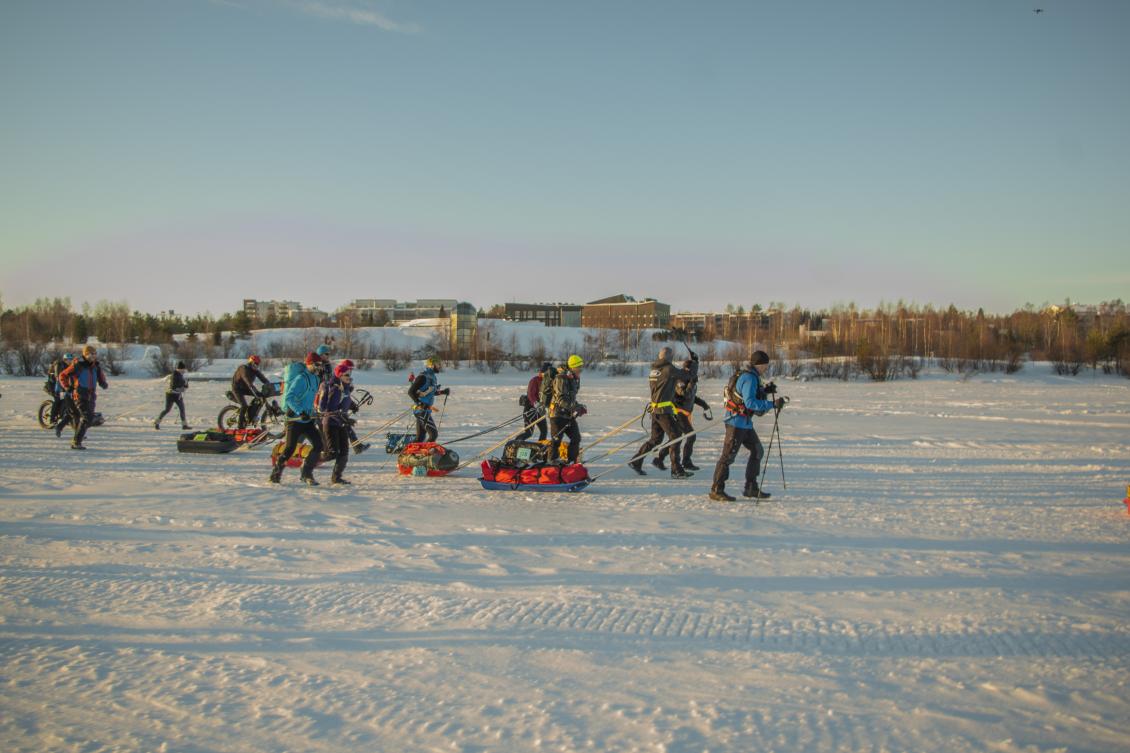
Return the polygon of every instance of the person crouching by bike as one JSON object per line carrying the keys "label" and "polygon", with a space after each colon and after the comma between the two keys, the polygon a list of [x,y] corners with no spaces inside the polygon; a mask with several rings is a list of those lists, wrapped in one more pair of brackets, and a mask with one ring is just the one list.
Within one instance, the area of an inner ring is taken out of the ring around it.
{"label": "person crouching by bike", "polygon": [[[231,385],[231,390],[240,406],[238,421],[238,428],[243,429],[256,422],[261,402],[255,398],[264,398],[270,394],[271,382],[259,369],[261,362],[260,356],[254,354],[249,356],[246,363],[239,366],[234,372]],[[255,380],[261,381],[265,388],[262,396],[255,386]]]}
{"label": "person crouching by bike", "polygon": [[273,483],[280,483],[283,470],[303,438],[310,442],[311,448],[302,465],[300,480],[311,486],[319,485],[313,475],[313,469],[321,454],[323,443],[319,428],[314,419],[314,405],[319,383],[316,373],[320,359],[314,352],[307,354],[304,364],[297,362],[289,364],[284,373],[285,384],[283,399],[287,424],[283,451],[276,457],[274,467],[268,479]]}
{"label": "person crouching by bike", "polygon": [[450,388],[440,388],[437,375],[442,369],[441,363],[437,358],[431,357],[425,360],[425,369],[414,379],[407,393],[416,405],[413,411],[416,421],[416,433],[415,442],[435,442],[438,435],[438,428],[432,414],[436,395],[450,396]]}
{"label": "person crouching by bike", "polygon": [[761,350],[755,351],[748,365],[738,372],[726,389],[725,437],[721,453],[715,469],[709,498],[716,501],[734,501],[735,497],[725,493],[725,483],[729,476],[729,468],[740,450],[743,446],[751,452],[745,470],[744,498],[767,499],[772,495],[759,489],[758,480],[759,465],[764,452],[762,444],[753,426],[752,417],[762,415],[772,410],[781,410],[788,401],[781,396],[774,401],[767,400],[766,388],[762,386],[761,378],[769,368],[769,355]]}
{"label": "person crouching by bike", "polygon": [[191,429],[186,420],[186,412],[183,394],[188,388],[185,374],[187,367],[183,361],[178,361],[174,370],[167,378],[167,387],[165,395],[165,409],[155,418],[154,428],[160,431],[160,422],[170,411],[174,405],[178,407],[183,430]]}
{"label": "person crouching by bike", "polygon": [[47,381],[43,387],[53,399],[49,420],[55,429],[56,437],[61,436],[62,430],[69,421],[71,411],[69,404],[68,393],[59,380],[59,376],[75,359],[71,353],[64,353],[62,357],[52,362],[47,371]]}
{"label": "person crouching by bike", "polygon": [[65,389],[71,392],[72,408],[72,421],[76,427],[70,449],[85,450],[83,443],[88,428],[93,424],[95,412],[97,388],[108,389],[109,385],[98,361],[95,347],[88,344],[83,347],[82,356],[60,373],[59,378]]}
{"label": "person crouching by bike", "polygon": [[553,381],[551,402],[548,409],[549,423],[549,457],[551,462],[558,461],[562,437],[568,437],[567,460],[568,464],[575,464],[579,457],[581,438],[577,418],[587,413],[587,408],[577,400],[580,388],[580,372],[584,365],[583,359],[575,353],[568,358],[566,367],[559,369]]}
{"label": "person crouching by bike", "polygon": [[342,475],[347,463],[350,449],[350,440],[349,435],[350,423],[348,415],[353,406],[353,401],[350,395],[352,391],[352,372],[354,365],[351,360],[345,359],[338,364],[322,383],[318,391],[317,406],[322,418],[322,430],[326,440],[326,459],[334,459],[334,465],[331,477],[331,484],[351,484]]}

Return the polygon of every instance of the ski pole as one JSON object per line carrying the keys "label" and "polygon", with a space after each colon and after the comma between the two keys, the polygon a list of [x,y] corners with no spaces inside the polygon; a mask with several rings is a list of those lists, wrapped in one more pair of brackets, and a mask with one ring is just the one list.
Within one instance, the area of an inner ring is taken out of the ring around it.
{"label": "ski pole", "polygon": [[358,444],[391,426],[414,410],[414,406],[407,409],[389,421],[379,426],[371,432],[351,443],[354,448]]}
{"label": "ski pole", "polygon": [[783,489],[787,491],[787,483],[785,479],[785,475],[783,461],[782,441],[781,440],[778,426],[775,420],[775,430],[777,437],[777,442],[781,473]]}
{"label": "ski pole", "polygon": [[441,407],[439,418],[436,422],[436,426],[437,436],[442,423],[447,402],[449,395],[445,394],[443,403]]}
{"label": "ski pole", "polygon": [[[760,489],[767,471],[767,467],[773,444],[775,434],[779,441],[779,433],[778,422],[781,409],[775,407],[775,416],[773,429],[771,430],[769,447],[766,451],[762,471],[758,481],[758,487]],[[782,469],[782,480],[784,485],[783,460],[783,454],[781,463]],[[778,447],[779,453],[781,452],[779,442]],[[788,398],[783,398],[786,402]]]}
{"label": "ski pole", "polygon": [[691,431],[669,440],[652,448],[646,452],[640,453],[627,461],[613,466],[607,470],[591,478],[590,483],[593,482],[625,465],[628,465],[644,458],[654,452],[678,443],[691,436],[702,434],[717,428],[717,425],[701,429]]}
{"label": "ski pole", "polygon": [[607,433],[595,441],[580,450],[580,457],[583,458],[585,452],[624,430],[648,412],[645,408],[641,413]]}

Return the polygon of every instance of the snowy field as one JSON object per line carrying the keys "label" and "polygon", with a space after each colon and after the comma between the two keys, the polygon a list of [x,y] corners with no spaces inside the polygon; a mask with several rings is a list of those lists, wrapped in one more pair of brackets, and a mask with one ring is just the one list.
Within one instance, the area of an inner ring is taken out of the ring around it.
{"label": "snowy field", "polygon": [[[1059,379],[1030,368],[1016,377],[932,378],[886,384],[818,382],[783,386],[794,401],[781,420],[787,492],[774,449],[765,486],[775,496],[764,503],[714,504],[706,496],[722,433],[700,417],[696,478],[676,482],[652,469],[644,479],[621,469],[579,495],[491,493],[479,489],[476,466],[440,479],[402,478],[379,446],[350,461],[350,489],[303,488],[292,468],[271,488],[266,449],[211,456],[177,454],[173,420],[158,434],[150,421],[164,401],[158,380],[117,378],[99,400],[109,424],[91,431],[83,454],[34,424],[41,380],[3,380],[0,401],[0,751],[318,751],[1127,751],[1130,747],[1130,519],[1121,503],[1130,479],[1130,380],[1109,378]],[[440,438],[455,438],[514,416],[524,376],[510,370],[491,378],[465,369],[442,375],[452,390]],[[586,376],[581,397],[591,411],[581,422],[587,440],[629,419],[645,402],[644,380]],[[405,408],[405,374],[360,373],[378,399],[362,416],[361,433]],[[223,383],[194,382],[187,396],[191,424],[210,425],[223,402]],[[503,437],[496,433],[454,446],[467,459]],[[709,382],[701,392],[718,410],[720,382]]]}

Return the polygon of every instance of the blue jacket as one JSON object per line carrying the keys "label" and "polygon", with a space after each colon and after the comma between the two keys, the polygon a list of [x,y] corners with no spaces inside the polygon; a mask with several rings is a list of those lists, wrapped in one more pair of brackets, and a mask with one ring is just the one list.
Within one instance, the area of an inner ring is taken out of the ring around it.
{"label": "blue jacket", "polygon": [[283,397],[284,408],[294,417],[304,413],[311,417],[314,412],[314,401],[319,385],[318,378],[307,370],[304,364],[299,362],[293,362],[286,367],[284,374],[285,387]]}
{"label": "blue jacket", "polygon": [[[433,405],[438,387],[438,380],[435,370],[426,367],[423,372],[417,376],[409,390],[409,395],[418,405],[428,407]],[[414,412],[421,414],[427,412],[421,409]]]}
{"label": "blue jacket", "polygon": [[[735,385],[735,390],[741,397],[747,409],[759,415],[763,414],[774,409],[773,402],[757,398],[760,391],[760,379],[756,371],[747,371],[740,375]],[[742,429],[753,429],[752,419],[748,416],[737,415],[728,410],[724,420],[726,424]]]}

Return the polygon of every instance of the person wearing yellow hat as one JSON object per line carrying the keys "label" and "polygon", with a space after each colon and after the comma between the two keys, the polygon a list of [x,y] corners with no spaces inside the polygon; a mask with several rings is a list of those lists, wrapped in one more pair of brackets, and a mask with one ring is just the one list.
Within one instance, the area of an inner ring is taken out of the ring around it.
{"label": "person wearing yellow hat", "polygon": [[570,440],[566,455],[570,464],[576,463],[580,449],[580,433],[577,421],[578,417],[585,414],[588,410],[577,399],[580,388],[580,373],[584,365],[583,359],[579,355],[573,354],[568,358],[566,366],[560,369],[553,381],[552,396],[548,412],[549,417],[550,447],[549,457],[555,459],[559,457],[559,446],[563,436]]}

